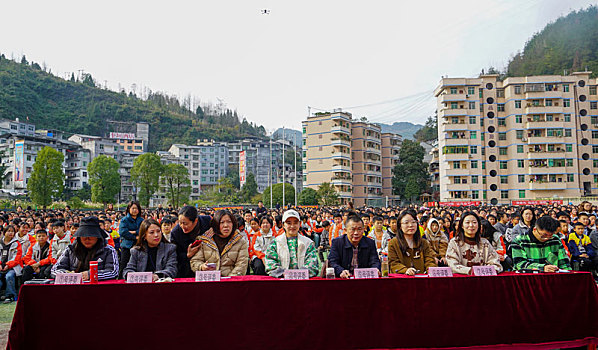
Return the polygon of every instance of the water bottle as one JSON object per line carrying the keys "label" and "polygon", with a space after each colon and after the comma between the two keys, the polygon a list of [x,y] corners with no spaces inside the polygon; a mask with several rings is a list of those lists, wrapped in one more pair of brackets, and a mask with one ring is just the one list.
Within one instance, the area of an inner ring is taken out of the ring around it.
{"label": "water bottle", "polygon": [[381,264],[381,269],[382,277],[389,277],[389,265],[388,256],[385,254],[383,254]]}

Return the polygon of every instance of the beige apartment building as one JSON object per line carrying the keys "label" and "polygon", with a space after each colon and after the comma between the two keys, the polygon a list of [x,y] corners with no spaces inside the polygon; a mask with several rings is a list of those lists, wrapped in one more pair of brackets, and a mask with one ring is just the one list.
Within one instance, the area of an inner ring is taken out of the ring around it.
{"label": "beige apartment building", "polygon": [[564,76],[544,76],[510,77],[500,82],[498,75],[482,75],[478,78],[443,78],[435,91],[438,115],[440,202],[464,201],[479,201],[490,204],[508,204],[512,201],[554,198],[567,198],[587,196],[598,193],[598,100],[596,79],[590,79],[591,72],[580,72]]}
{"label": "beige apartment building", "polygon": [[[315,189],[323,182],[330,182],[336,189],[343,204],[352,201],[356,207],[365,206],[385,206],[386,195],[393,201],[391,182],[392,172],[391,166],[395,164],[398,157],[398,146],[401,139],[399,135],[389,134],[383,137],[380,126],[369,122],[352,120],[352,114],[339,110],[329,113],[316,113],[303,122],[303,142],[304,186]],[[384,183],[384,176],[391,178]],[[387,144],[387,148],[382,147]]]}

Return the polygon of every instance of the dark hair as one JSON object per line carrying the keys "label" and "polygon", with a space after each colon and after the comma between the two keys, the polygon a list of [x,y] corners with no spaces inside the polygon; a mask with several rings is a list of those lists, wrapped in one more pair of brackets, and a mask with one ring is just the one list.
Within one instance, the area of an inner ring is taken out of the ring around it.
{"label": "dark hair", "polygon": [[269,226],[273,227],[273,222],[271,218],[267,215],[263,215],[259,220],[259,225],[261,226],[263,221],[266,221],[271,225]]}
{"label": "dark hair", "polygon": [[557,218],[562,216],[569,217],[569,214],[565,211],[560,211],[556,214],[557,216]]}
{"label": "dark hair", "polygon": [[330,222],[326,220],[325,220],[323,221],[322,221],[321,225],[324,229],[325,228],[330,226]]}
{"label": "dark hair", "polygon": [[560,225],[559,221],[549,216],[544,216],[540,218],[535,222],[535,228],[540,229],[548,232],[555,233],[558,229]]}
{"label": "dark hair", "polygon": [[577,216],[578,220],[581,216],[587,216],[589,219],[589,214],[586,212],[581,212],[580,213],[579,212]]}
{"label": "dark hair", "polygon": [[194,222],[198,217],[198,213],[196,208],[188,205],[181,208],[178,213],[179,216],[183,216],[190,220],[192,222]]}
{"label": "dark hair", "polygon": [[532,213],[532,217],[529,228],[533,228],[535,225],[536,218],[536,214],[533,207],[525,207],[521,212],[521,222],[522,220],[525,225],[525,220],[523,219],[523,215],[526,210],[532,211],[530,212]]}
{"label": "dark hair", "polygon": [[510,219],[521,218],[521,214],[518,212],[514,212],[510,215]]}
{"label": "dark hair", "polygon": [[14,225],[10,224],[6,226],[3,230],[3,234],[7,234],[6,233],[10,227],[11,228],[12,228],[15,234],[16,235],[18,231],[17,227]]}
{"label": "dark hair", "polygon": [[[396,238],[397,238],[400,248],[403,254],[405,254],[409,246],[404,236],[402,229],[401,222],[404,217],[408,215],[412,217],[412,219],[418,224],[417,216],[416,212],[411,209],[407,209],[400,213],[398,220],[398,226]],[[416,232],[414,235],[414,250],[418,250],[421,248],[421,244],[422,238],[417,225],[416,228]]]}
{"label": "dark hair", "polygon": [[474,238],[475,243],[478,244],[480,243],[481,233],[482,228],[481,227],[481,222],[480,218],[475,212],[471,211],[466,211],[461,215],[455,236],[456,240],[464,242],[465,240],[465,235],[463,227],[463,223],[466,217],[469,216],[474,216],[476,219],[478,224],[478,228]]}
{"label": "dark hair", "polygon": [[383,218],[380,216],[376,216],[373,218],[373,222],[382,221],[383,221]]}
{"label": "dark hair", "polygon": [[75,268],[75,272],[79,272],[86,271],[89,267],[89,263],[95,256],[97,251],[103,248],[105,244],[105,238],[97,238],[96,244],[89,249],[84,246],[81,241],[81,237],[77,237],[73,247],[74,249],[74,254],[77,259],[79,263]]}
{"label": "dark hair", "polygon": [[126,213],[130,215],[130,210],[133,205],[136,205],[138,209],[139,213],[138,212],[137,216],[141,216],[142,209],[140,203],[137,201],[132,201],[127,205],[126,212]]}
{"label": "dark hair", "polygon": [[398,221],[398,218],[394,216],[390,216],[389,218],[389,222],[394,220],[397,221]]}
{"label": "dark hair", "polygon": [[211,227],[213,230],[215,234],[220,234],[220,223],[223,217],[228,215],[232,222],[233,226],[231,234],[231,236],[234,235],[238,228],[238,224],[236,219],[235,217],[230,211],[226,210],[218,210],[214,215],[214,216],[211,221]]}
{"label": "dark hair", "polygon": [[[149,228],[151,225],[155,225],[159,227],[160,228],[160,223],[154,219],[152,218],[148,218],[150,219],[146,219],[140,224],[139,231],[139,232],[135,246],[140,248],[143,251],[147,250],[146,249],[146,238],[147,232]],[[160,229],[161,239],[163,240],[163,236],[161,231]]]}
{"label": "dark hair", "polygon": [[240,215],[235,215],[235,218],[237,222],[239,228],[244,229],[245,227],[245,222],[244,218]]}
{"label": "dark hair", "polygon": [[355,214],[351,214],[347,217],[346,222],[347,225],[349,222],[360,223],[364,224],[363,223],[362,218]]}
{"label": "dark hair", "polygon": [[44,229],[39,229],[35,231],[35,235],[42,233],[46,235],[48,235],[48,232]]}
{"label": "dark hair", "polygon": [[584,224],[580,222],[577,222],[573,224],[574,227],[579,226],[581,226],[585,228],[585,225]]}
{"label": "dark hair", "polygon": [[64,221],[60,220],[56,220],[56,221],[52,223],[52,227],[63,227],[65,226]]}
{"label": "dark hair", "polygon": [[485,238],[490,242],[492,243],[494,239],[494,233],[497,231],[488,220],[482,218],[481,223],[481,237]]}
{"label": "dark hair", "polygon": [[170,225],[174,224],[173,220],[169,217],[171,216],[167,216],[162,219],[161,224],[172,224]]}

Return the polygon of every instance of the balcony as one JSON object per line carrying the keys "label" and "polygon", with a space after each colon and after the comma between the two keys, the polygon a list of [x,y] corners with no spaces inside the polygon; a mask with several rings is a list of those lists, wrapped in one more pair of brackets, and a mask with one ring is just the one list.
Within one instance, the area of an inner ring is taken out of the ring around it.
{"label": "balcony", "polygon": [[549,128],[563,128],[565,125],[564,118],[560,118],[559,121],[553,120],[555,121],[530,121],[526,122],[526,128],[528,129]]}
{"label": "balcony", "polygon": [[525,109],[526,113],[529,114],[560,114],[564,113],[564,108],[561,106],[551,106],[547,107],[541,104],[537,105],[532,104],[528,104]]}
{"label": "balcony", "polygon": [[447,103],[450,109],[450,103],[453,102],[461,102],[465,105],[465,102],[469,96],[465,94],[442,94],[440,97],[439,102],[442,103]]}
{"label": "balcony", "polygon": [[[444,108],[439,111],[439,116],[466,116],[468,115],[470,110],[464,108],[462,109],[458,109]],[[472,114],[479,114],[478,110],[472,112]]]}
{"label": "balcony", "polygon": [[350,148],[351,146],[351,141],[337,138],[333,138],[332,140],[331,138],[331,145],[334,146],[342,146]]}
{"label": "balcony", "polygon": [[381,155],[381,150],[376,148],[370,147],[366,147],[365,150],[366,152],[375,154],[380,155]]}
{"label": "balcony", "polygon": [[331,180],[331,184],[339,186],[343,186],[343,185],[347,186],[351,186],[352,185],[352,181],[349,177],[349,179],[345,178],[332,178]]}
{"label": "balcony", "polygon": [[350,130],[349,128],[338,125],[331,127],[331,132],[334,133],[342,134],[346,135],[350,135]]}
{"label": "balcony", "polygon": [[566,183],[562,181],[560,182],[537,181],[533,181],[529,183],[529,190],[562,190],[566,189]]}
{"label": "balcony", "polygon": [[529,166],[528,169],[528,173],[529,175],[548,174],[553,174],[557,173],[559,174],[566,173],[567,171],[567,167],[563,166],[559,167],[535,167]]}
{"label": "balcony", "polygon": [[352,192],[342,191],[337,191],[338,194],[340,198],[352,198]]}
{"label": "balcony", "polygon": [[556,98],[560,98],[565,94],[561,91],[526,91],[525,94],[527,99],[532,98],[538,99],[547,98],[552,99]]}
{"label": "balcony", "polygon": [[471,191],[472,189],[472,187],[479,186],[478,184],[473,184],[473,185],[468,183],[466,184],[461,184],[463,183],[458,184],[448,183],[449,189],[451,191]]}
{"label": "balcony", "polygon": [[373,142],[379,144],[381,144],[381,140],[380,138],[375,136],[376,135],[366,135],[365,138],[366,141]]}
{"label": "balcony", "polygon": [[529,150],[527,157],[529,159],[545,159],[547,156],[554,157],[558,154],[565,153],[565,148],[555,148],[555,150],[553,151],[549,151],[545,149],[537,150]]}
{"label": "balcony", "polygon": [[350,166],[336,164],[331,167],[331,169],[332,171],[337,172],[349,172],[349,174],[352,170]]}
{"label": "balcony", "polygon": [[349,160],[351,159],[349,153],[344,152],[340,152],[336,151],[338,152],[332,152],[331,155],[332,159],[344,159]]}
{"label": "balcony", "polygon": [[443,125],[442,129],[446,132],[451,131],[469,131],[468,129],[469,125],[463,121],[463,122],[456,123],[452,123],[448,122],[445,124],[444,122]]}

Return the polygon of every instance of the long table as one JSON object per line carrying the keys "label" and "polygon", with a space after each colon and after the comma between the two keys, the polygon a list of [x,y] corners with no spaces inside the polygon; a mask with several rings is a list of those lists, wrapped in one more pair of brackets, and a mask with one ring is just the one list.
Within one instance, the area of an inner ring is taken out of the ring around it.
{"label": "long table", "polygon": [[398,276],[369,280],[332,280],[284,281],[266,277],[248,276],[226,279],[219,282],[193,282],[189,280],[178,280],[174,283],[128,284],[118,281],[93,285],[24,285],[21,289],[9,336],[8,349],[192,349],[324,349],[439,348],[458,348],[488,346],[500,348],[559,348],[596,344],[598,337],[598,290],[589,273],[552,274],[523,274],[505,273],[497,276],[479,277],[426,278]]}

